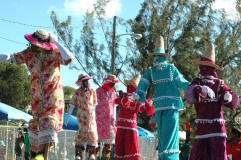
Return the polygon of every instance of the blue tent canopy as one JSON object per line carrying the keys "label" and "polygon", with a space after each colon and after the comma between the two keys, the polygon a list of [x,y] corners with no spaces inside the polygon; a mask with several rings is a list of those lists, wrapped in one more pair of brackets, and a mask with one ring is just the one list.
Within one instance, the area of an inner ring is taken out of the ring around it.
{"label": "blue tent canopy", "polygon": [[33,118],[32,116],[22,111],[8,105],[0,102],[0,120],[22,120],[28,122]]}
{"label": "blue tent canopy", "polygon": [[78,128],[78,122],[76,117],[72,115],[70,116],[67,126],[64,124],[65,120],[67,119],[68,113],[64,113],[64,114],[63,129],[68,130],[76,130],[77,132]]}
{"label": "blue tent canopy", "polygon": [[[78,128],[78,122],[76,117],[72,115],[71,115],[68,122],[67,127],[64,123],[63,125],[63,129],[70,130],[76,130],[77,132]],[[156,136],[153,133],[145,129],[138,126],[138,132],[139,136],[141,136],[146,137],[150,142],[151,138],[153,138]],[[65,123],[65,119],[67,118],[68,113],[64,113],[64,121]]]}

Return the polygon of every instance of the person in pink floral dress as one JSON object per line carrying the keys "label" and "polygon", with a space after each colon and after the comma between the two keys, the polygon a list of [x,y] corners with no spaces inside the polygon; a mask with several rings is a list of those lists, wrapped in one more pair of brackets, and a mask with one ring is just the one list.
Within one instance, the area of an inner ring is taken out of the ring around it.
{"label": "person in pink floral dress", "polygon": [[53,146],[56,141],[57,143],[57,132],[61,130],[63,122],[64,102],[64,98],[62,85],[62,81],[60,75],[60,65],[67,65],[73,61],[74,55],[67,49],[57,42],[57,37],[53,34],[44,30],[38,30],[35,32],[26,34],[25,37],[30,43],[29,47],[22,51],[11,55],[4,54],[0,54],[0,62],[8,62],[18,64],[26,64],[29,71],[31,75],[30,81],[31,91],[31,103],[33,118],[29,123],[29,136],[31,156],[32,158],[35,157],[36,153],[42,153],[45,160],[49,159],[48,158],[48,154],[50,146]]}
{"label": "person in pink floral dress", "polygon": [[79,87],[75,92],[70,102],[70,107],[68,116],[67,116],[65,124],[67,124],[70,116],[71,115],[74,108],[75,107],[77,107],[77,113],[78,125],[79,129],[76,136],[75,141],[75,154],[76,160],[78,159],[82,159],[82,153],[85,148],[86,144],[87,145],[87,149],[89,153],[89,159],[91,160],[95,160],[96,158],[98,143],[98,139],[96,122],[95,117],[95,106],[97,102],[96,94],[95,90],[91,89],[88,80],[92,78],[93,77],[86,76],[88,75],[81,74],[76,82],[76,83]]}
{"label": "person in pink floral dress", "polygon": [[98,135],[99,141],[100,143],[104,143],[103,156],[108,160],[110,160],[110,157],[112,146],[115,142],[116,129],[115,122],[116,117],[115,98],[116,100],[115,85],[115,84],[120,82],[117,80],[115,75],[110,74],[109,76],[103,79],[105,81],[102,86],[103,87],[100,87],[96,90],[97,96],[98,105],[96,107],[96,118]]}

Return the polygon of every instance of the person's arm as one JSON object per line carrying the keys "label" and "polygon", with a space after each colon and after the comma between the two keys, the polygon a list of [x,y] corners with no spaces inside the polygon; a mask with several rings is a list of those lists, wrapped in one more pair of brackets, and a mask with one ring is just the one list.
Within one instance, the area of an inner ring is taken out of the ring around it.
{"label": "person's arm", "polygon": [[[151,68],[149,68],[144,74],[141,79],[136,90],[136,94],[137,93],[139,97],[133,98],[137,100],[137,98],[139,102],[145,102],[145,96],[146,92],[149,87],[151,83]],[[135,95],[132,96],[135,97]]]}
{"label": "person's arm", "polygon": [[174,65],[171,65],[172,69],[171,67],[173,74],[173,78],[175,82],[178,87],[179,88],[183,90],[185,90],[190,84],[190,82],[186,80],[183,76]]}
{"label": "person's arm", "polygon": [[224,83],[223,82],[221,92],[220,103],[226,107],[231,108],[229,109],[235,110],[237,106],[239,99],[239,98],[236,92],[233,91]]}
{"label": "person's arm", "polygon": [[130,102],[128,98],[127,94],[124,93],[122,94],[117,98],[115,100],[115,105],[116,103],[119,107],[123,107],[126,108],[130,106]]}
{"label": "person's arm", "polygon": [[209,97],[210,98],[215,98],[215,94],[213,90],[207,86],[203,85],[204,86],[199,85],[199,81],[201,81],[197,78],[195,78],[192,82],[192,84],[187,87],[184,92],[184,98],[186,99],[187,103],[192,104],[198,103],[201,102],[202,99],[205,98]]}
{"label": "person's arm", "polygon": [[6,62],[16,64],[21,64],[26,63],[26,62],[28,58],[28,56],[31,52],[31,48],[29,47],[24,50],[23,51],[12,54],[0,54],[0,62]]}
{"label": "person's arm", "polygon": [[13,55],[5,54],[0,54],[0,62],[9,62],[10,63],[12,61],[13,57]]}
{"label": "person's arm", "polygon": [[74,106],[70,104],[69,105],[69,111],[66,118],[65,123],[66,127],[67,125],[69,120],[72,113],[74,109]]}
{"label": "person's arm", "polygon": [[147,99],[145,103],[145,110],[147,115],[150,116],[154,114],[154,105],[152,100],[151,99]]}
{"label": "person's arm", "polygon": [[50,42],[55,43],[61,55],[61,57],[65,65],[67,65],[73,61],[74,59],[74,54],[61,44],[58,42],[58,40],[57,36],[52,33],[50,33]]}

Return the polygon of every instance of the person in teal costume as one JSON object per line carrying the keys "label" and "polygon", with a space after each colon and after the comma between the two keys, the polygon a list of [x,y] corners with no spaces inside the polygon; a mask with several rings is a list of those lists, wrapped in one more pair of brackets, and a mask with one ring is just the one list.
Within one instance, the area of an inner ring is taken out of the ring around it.
{"label": "person in teal costume", "polygon": [[154,89],[154,99],[153,97],[155,111],[155,115],[157,124],[158,136],[158,144],[159,160],[179,160],[179,140],[178,136],[179,122],[179,110],[184,109],[184,105],[179,93],[179,89],[185,90],[190,84],[183,76],[173,64],[169,64],[167,58],[169,55],[165,53],[164,48],[164,41],[162,36],[159,36],[156,41],[154,53],[150,53],[149,56],[154,56],[154,66],[149,68],[143,75],[139,84],[136,91],[137,95],[132,95],[138,97],[140,102],[145,102],[145,94],[150,85],[153,85]]}

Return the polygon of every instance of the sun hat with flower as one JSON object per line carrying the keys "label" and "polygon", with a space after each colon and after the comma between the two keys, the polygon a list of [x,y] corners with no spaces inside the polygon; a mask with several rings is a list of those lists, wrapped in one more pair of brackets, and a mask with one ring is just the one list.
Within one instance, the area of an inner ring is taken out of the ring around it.
{"label": "sun hat with flower", "polygon": [[54,50],[56,47],[55,43],[50,42],[50,32],[40,29],[41,30],[38,30],[33,33],[29,33],[25,34],[26,41],[27,39],[30,43],[35,45],[46,50]]}
{"label": "sun hat with flower", "polygon": [[84,74],[80,74],[77,81],[74,83],[79,84],[77,83],[81,82],[85,80],[92,79],[93,77],[92,76],[88,76]]}
{"label": "sun hat with flower", "polygon": [[104,81],[114,83],[119,83],[119,81],[116,77],[115,75],[111,74],[110,73],[107,77],[103,78]]}

